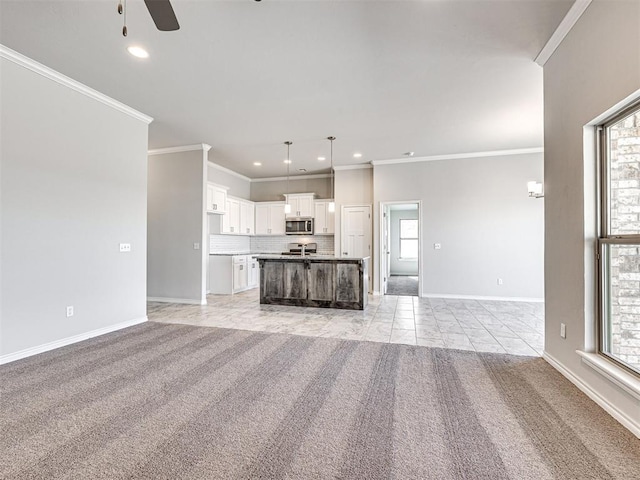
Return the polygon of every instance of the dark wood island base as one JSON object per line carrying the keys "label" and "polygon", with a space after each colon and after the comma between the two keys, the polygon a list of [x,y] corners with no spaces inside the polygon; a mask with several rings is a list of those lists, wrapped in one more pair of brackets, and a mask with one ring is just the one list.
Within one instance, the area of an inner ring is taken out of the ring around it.
{"label": "dark wood island base", "polygon": [[369,257],[361,258],[340,258],[328,256],[293,256],[266,255],[257,257],[260,267],[260,303],[265,304],[363,310],[368,303],[368,267]]}

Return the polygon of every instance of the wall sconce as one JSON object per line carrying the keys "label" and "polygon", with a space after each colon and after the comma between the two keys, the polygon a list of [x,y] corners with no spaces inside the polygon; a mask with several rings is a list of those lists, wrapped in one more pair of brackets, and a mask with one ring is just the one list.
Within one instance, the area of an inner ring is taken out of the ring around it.
{"label": "wall sconce", "polygon": [[530,180],[527,184],[528,193],[529,197],[534,198],[543,198],[544,196],[543,190],[543,186],[541,182],[531,181]]}

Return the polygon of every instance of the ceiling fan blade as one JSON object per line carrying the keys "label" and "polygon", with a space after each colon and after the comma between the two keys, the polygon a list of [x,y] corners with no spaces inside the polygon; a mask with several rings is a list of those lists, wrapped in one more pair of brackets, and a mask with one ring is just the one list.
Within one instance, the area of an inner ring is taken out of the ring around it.
{"label": "ceiling fan blade", "polygon": [[158,30],[163,31],[171,31],[178,30],[180,27],[173,9],[169,0],[144,0],[148,10]]}

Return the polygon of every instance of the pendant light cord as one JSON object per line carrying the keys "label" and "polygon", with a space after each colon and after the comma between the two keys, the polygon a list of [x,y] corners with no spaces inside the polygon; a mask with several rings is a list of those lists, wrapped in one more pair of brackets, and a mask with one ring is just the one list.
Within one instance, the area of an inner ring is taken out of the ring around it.
{"label": "pendant light cord", "polygon": [[331,172],[331,192],[332,198],[335,203],[335,189],[334,182],[335,172],[333,164],[333,141],[334,141],[336,137],[332,136],[330,136],[326,138],[331,141],[330,142],[330,158],[331,166],[330,164]]}
{"label": "pendant light cord", "polygon": [[289,200],[290,193],[289,190],[290,165],[291,164],[290,155],[290,145],[293,143],[290,141],[286,141],[285,143],[287,146],[287,195],[286,199],[285,206],[290,205]]}

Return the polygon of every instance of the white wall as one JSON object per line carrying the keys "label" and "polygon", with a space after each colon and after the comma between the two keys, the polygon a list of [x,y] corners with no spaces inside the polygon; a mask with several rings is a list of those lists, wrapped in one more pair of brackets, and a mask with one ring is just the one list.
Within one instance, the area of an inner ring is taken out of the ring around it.
{"label": "white wall", "polygon": [[[543,200],[528,198],[526,181],[543,179],[543,154],[518,155],[383,165],[374,166],[374,287],[379,291],[379,222],[380,202],[422,200],[421,233],[424,268],[421,275],[422,295],[442,295],[541,299],[543,295]],[[442,248],[434,251],[433,243],[440,243]],[[497,278],[503,278],[503,285],[497,285]]]}
{"label": "white wall", "polygon": [[250,199],[251,191],[251,184],[249,180],[239,175],[231,173],[225,169],[222,169],[214,164],[208,163],[207,168],[207,177],[209,182],[211,182],[228,187],[228,195],[229,195],[244,199]]}
{"label": "white wall", "polygon": [[[2,57],[0,61],[1,128],[0,157],[1,278],[0,355],[6,360],[53,347],[75,339],[146,319],[146,243],[147,123]],[[119,253],[119,243],[131,243],[131,253]],[[66,306],[74,306],[74,316],[66,318]]]}
{"label": "white wall", "polygon": [[417,275],[419,270],[418,265],[418,260],[400,259],[400,219],[418,219],[418,212],[416,209],[412,210],[398,210],[392,209],[390,212],[390,271],[391,275]]}
{"label": "white wall", "polygon": [[373,169],[369,168],[362,168],[360,169],[336,170],[335,175],[335,201],[336,205],[335,214],[335,244],[334,249],[337,253],[341,252],[341,214],[342,206],[349,205],[371,205],[373,202]]}
{"label": "white wall", "polygon": [[[636,432],[640,432],[640,402],[582,363],[575,350],[593,350],[594,314],[595,310],[593,294],[595,288],[593,248],[596,234],[593,178],[595,174],[594,148],[592,143],[583,144],[583,127],[604,112],[640,88],[640,1],[616,2],[596,0],[587,9],[544,67],[545,155],[545,235],[546,327],[545,352],[567,371],[630,422],[636,425]],[[567,339],[559,338],[560,323],[566,323]]]}
{"label": "white wall", "polygon": [[[287,180],[275,180],[273,181],[255,181],[251,182],[251,200],[259,202],[266,201],[284,201],[284,195],[287,191]],[[295,177],[291,177],[289,183],[289,193],[315,193],[317,199],[327,198],[331,198],[331,191],[330,178],[325,178],[295,179]]]}
{"label": "white wall", "polygon": [[[201,151],[188,151],[184,152],[149,155],[148,218],[148,297],[156,299],[176,299],[183,302],[206,303],[206,277],[209,233],[205,211],[206,181],[206,154]],[[200,250],[194,250],[194,243],[200,243]]]}

